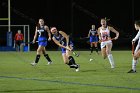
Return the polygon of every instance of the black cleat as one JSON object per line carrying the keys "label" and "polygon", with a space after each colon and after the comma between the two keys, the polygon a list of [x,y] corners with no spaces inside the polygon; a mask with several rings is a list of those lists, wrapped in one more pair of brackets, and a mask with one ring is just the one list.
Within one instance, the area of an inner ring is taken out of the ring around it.
{"label": "black cleat", "polygon": [[128,70],[128,73],[136,73],[136,70],[135,72],[132,68],[129,72]]}

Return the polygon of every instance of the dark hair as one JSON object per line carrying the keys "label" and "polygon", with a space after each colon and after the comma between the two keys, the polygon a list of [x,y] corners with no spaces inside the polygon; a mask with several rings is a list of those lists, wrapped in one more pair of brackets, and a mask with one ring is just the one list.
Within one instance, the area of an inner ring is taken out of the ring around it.
{"label": "dark hair", "polygon": [[105,20],[106,22],[110,21],[110,18],[109,20],[106,16],[105,18],[101,18],[101,20]]}
{"label": "dark hair", "polygon": [[[39,21],[36,26],[37,26],[37,29],[41,28],[40,27]],[[44,19],[43,18],[39,18],[38,21],[41,19],[44,21]],[[45,26],[45,21],[44,24]]]}
{"label": "dark hair", "polygon": [[140,20],[136,20],[135,23],[136,25],[140,26]]}

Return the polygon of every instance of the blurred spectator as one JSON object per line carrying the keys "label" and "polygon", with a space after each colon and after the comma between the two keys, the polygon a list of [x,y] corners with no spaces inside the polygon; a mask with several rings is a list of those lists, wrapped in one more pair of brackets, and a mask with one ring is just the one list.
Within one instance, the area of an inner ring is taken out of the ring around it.
{"label": "blurred spectator", "polygon": [[14,38],[15,48],[16,46],[16,51],[23,51],[23,40],[24,38],[22,32],[21,34],[21,30],[18,30]]}

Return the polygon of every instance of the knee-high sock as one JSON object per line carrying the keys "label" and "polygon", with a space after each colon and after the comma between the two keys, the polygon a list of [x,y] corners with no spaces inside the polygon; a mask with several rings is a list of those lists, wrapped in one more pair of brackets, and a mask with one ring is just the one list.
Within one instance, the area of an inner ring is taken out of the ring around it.
{"label": "knee-high sock", "polygon": [[136,71],[136,67],[138,60],[134,60],[134,59],[133,57],[132,64],[132,68],[135,72]]}
{"label": "knee-high sock", "polygon": [[93,47],[90,47],[90,50],[92,54],[93,52]]}
{"label": "knee-high sock", "polygon": [[96,52],[98,53],[98,47],[95,47]]}
{"label": "knee-high sock", "polygon": [[76,64],[74,58],[71,56],[69,56],[68,59],[69,59],[69,63],[74,64]]}
{"label": "knee-high sock", "polygon": [[69,58],[69,63],[67,64],[71,67],[69,68],[77,68],[78,65],[76,64],[74,58],[72,56],[69,56],[68,60]]}
{"label": "knee-high sock", "polygon": [[38,62],[40,58],[40,55],[36,55],[35,63],[39,63]]}
{"label": "knee-high sock", "polygon": [[44,57],[49,61],[47,62],[52,62],[48,54],[44,54]]}
{"label": "knee-high sock", "polygon": [[115,66],[114,61],[112,54],[108,54],[108,57],[111,67],[114,67]]}

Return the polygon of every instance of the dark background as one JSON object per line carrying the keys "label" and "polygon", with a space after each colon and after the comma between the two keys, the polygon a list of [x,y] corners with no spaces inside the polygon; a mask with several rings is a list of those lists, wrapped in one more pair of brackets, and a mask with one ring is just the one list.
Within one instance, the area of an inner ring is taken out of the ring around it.
{"label": "dark background", "polygon": [[[22,25],[23,24],[30,25],[30,35],[31,41],[32,41],[36,24],[37,24],[39,18],[44,18],[45,20],[46,25],[50,26],[48,27],[55,26],[60,30],[64,31],[68,34],[69,34],[73,37],[74,43],[77,49],[88,49],[89,47],[88,40],[86,39],[79,39],[82,37],[86,37],[90,28],[92,24],[95,24],[97,29],[100,25],[100,18],[102,18],[106,17],[110,19],[109,24],[110,25],[120,32],[120,36],[118,40],[117,41],[113,41],[114,45],[113,49],[119,49],[119,50],[123,49],[123,50],[127,49],[131,49],[131,42],[132,38],[136,35],[136,32],[134,28],[134,21],[140,19],[139,6],[139,0],[11,0],[11,24],[18,24]],[[0,6],[0,17],[3,18],[8,17],[7,9],[7,0],[0,0],[1,1]],[[51,44],[47,47],[49,48],[56,47],[53,42],[48,42]],[[0,24],[6,24],[8,23],[4,21],[0,21]],[[32,49],[36,49],[34,48],[38,46],[36,45],[31,45]],[[5,45],[4,41],[1,45]],[[114,34],[112,34],[113,38]]]}

